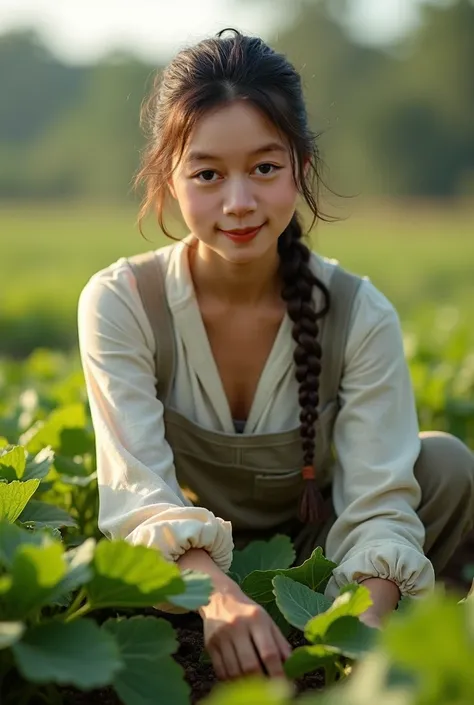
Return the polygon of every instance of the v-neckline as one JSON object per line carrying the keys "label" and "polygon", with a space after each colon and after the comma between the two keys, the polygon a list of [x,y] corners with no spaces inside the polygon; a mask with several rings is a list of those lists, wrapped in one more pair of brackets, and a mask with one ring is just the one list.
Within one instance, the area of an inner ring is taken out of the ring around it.
{"label": "v-neckline", "polygon": [[[211,346],[197,298],[191,273],[187,251],[184,255],[184,273],[188,279],[189,295],[187,310],[189,316],[187,324],[183,326],[182,335],[187,341],[188,354],[192,357],[193,367],[217,412],[223,423],[223,430],[229,433],[235,432],[234,422],[229,403]],[[283,316],[272,346],[258,381],[243,432],[251,432],[268,403],[278,381],[286,372],[292,360],[292,350],[294,345],[291,334],[291,321],[286,311]],[[191,317],[193,322],[191,326]]]}

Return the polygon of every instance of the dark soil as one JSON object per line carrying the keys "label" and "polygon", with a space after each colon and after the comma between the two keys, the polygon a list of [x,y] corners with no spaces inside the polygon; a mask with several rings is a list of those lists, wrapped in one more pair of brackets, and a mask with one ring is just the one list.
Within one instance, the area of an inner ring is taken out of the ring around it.
{"label": "dark soil", "polygon": [[[191,688],[192,693],[191,700],[192,705],[196,704],[206,696],[217,682],[212,665],[200,661],[203,648],[202,624],[199,617],[195,614],[175,616],[161,614],[176,627],[179,643],[179,648],[174,658],[185,669],[185,677]],[[472,582],[465,576],[465,567],[469,565],[474,566],[474,532],[472,532],[463,545],[457,552],[441,577],[449,590],[453,590],[461,596],[465,596]],[[123,705],[112,689],[107,688],[86,693],[76,691],[72,689],[64,689],[66,705]],[[320,672],[316,672],[299,679],[295,683],[296,689],[298,693],[323,687],[322,676]],[[290,636],[289,640],[294,648],[305,643],[303,635],[299,633],[295,633]],[[153,610],[146,610],[146,614],[158,614]],[[166,703],[160,703],[160,705],[173,705]]]}

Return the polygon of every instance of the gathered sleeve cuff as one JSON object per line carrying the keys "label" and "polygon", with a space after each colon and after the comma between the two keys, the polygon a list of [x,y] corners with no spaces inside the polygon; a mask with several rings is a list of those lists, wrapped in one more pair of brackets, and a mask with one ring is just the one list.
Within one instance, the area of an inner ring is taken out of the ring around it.
{"label": "gathered sleeve cuff", "polygon": [[407,596],[414,598],[424,597],[432,591],[435,578],[432,564],[420,551],[405,544],[388,543],[380,541],[349,553],[334,571],[326,590],[326,596],[334,600],[339,594],[341,588],[350,583],[359,583],[372,577],[390,580],[398,586],[402,597]]}
{"label": "gathered sleeve cuff", "polygon": [[[218,567],[224,572],[228,571],[232,561],[233,541],[232,536],[231,523],[215,516],[211,511],[198,507],[189,507],[169,506],[160,510],[157,519],[155,513],[147,520],[142,514],[142,520],[137,527],[124,538],[134,544],[139,544],[158,548],[165,558],[169,561],[174,562],[187,551],[193,548],[201,548],[207,551]],[[153,505],[147,508],[146,515],[153,511]]]}

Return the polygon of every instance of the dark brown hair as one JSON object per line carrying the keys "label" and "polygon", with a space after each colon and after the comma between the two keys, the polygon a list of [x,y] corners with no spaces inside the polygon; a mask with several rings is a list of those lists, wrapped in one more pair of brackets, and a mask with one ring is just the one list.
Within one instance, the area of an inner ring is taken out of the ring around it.
{"label": "dark brown hair", "polygon": [[[229,30],[223,30],[214,38],[207,39],[190,48],[182,50],[156,79],[152,90],[142,109],[142,122],[149,135],[148,145],[143,153],[141,167],[135,179],[136,187],[144,182],[145,192],[139,215],[140,227],[145,214],[153,207],[163,231],[170,236],[164,222],[164,207],[175,154],[180,160],[193,129],[200,117],[212,108],[240,99],[250,102],[272,121],[289,145],[293,170],[297,187],[313,214],[311,228],[318,219],[328,219],[320,211],[317,200],[321,179],[320,171],[321,161],[317,145],[317,136],[310,131],[299,73],[286,58],[272,49],[259,38],[246,36],[233,29],[231,37],[222,35]],[[302,442],[304,487],[298,515],[303,522],[318,523],[324,518],[324,505],[315,478],[314,458],[315,448],[315,425],[318,418],[319,384],[322,351],[318,339],[319,333],[318,320],[329,311],[330,299],[327,287],[313,274],[309,264],[310,250],[303,240],[303,229],[296,211],[289,224],[278,240],[282,292],[293,327],[292,335],[296,343],[294,355],[297,380],[299,384],[300,432]],[[317,313],[313,302],[313,289],[316,285],[322,292],[325,306]],[[310,166],[305,173],[305,162]]]}

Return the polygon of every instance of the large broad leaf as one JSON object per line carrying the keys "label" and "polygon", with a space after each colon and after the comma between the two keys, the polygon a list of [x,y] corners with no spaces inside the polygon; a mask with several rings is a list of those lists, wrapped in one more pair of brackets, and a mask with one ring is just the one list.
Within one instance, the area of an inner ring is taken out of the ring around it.
{"label": "large broad leaf", "polygon": [[438,589],[434,594],[413,604],[402,616],[395,615],[380,636],[381,643],[394,664],[417,674],[423,687],[420,693],[420,702],[437,702],[441,694],[452,692],[452,684],[456,684],[456,702],[472,702],[472,694],[474,690],[474,619],[473,606],[466,602],[462,605],[458,605],[455,599],[444,594]]}
{"label": "large broad leaf", "polygon": [[237,576],[239,584],[247,575],[257,570],[263,571],[275,569],[284,569],[289,567],[293,563],[296,554],[290,538],[285,535],[276,535],[269,541],[257,540],[252,542],[242,550],[234,550],[232,564],[230,570],[233,576]]}
{"label": "large broad leaf", "polygon": [[98,627],[93,620],[82,619],[71,623],[51,622],[38,626],[28,631],[20,642],[15,643],[12,648],[18,669],[27,680],[39,683],[55,683],[61,685],[72,685],[78,688],[87,689],[102,687],[110,684],[123,664],[117,644],[111,635]]}
{"label": "large broad leaf", "polygon": [[73,527],[77,525],[76,521],[65,511],[59,507],[48,503],[36,500],[30,500],[18,519],[23,523],[30,523],[34,524],[34,528],[41,528],[48,526],[58,528],[65,526]]}
{"label": "large broad leaf", "polygon": [[253,677],[241,679],[234,682],[217,685],[213,690],[210,696],[201,701],[199,705],[291,705],[293,701],[293,688],[290,683],[283,679],[272,679]]}
{"label": "large broad leaf", "polygon": [[49,545],[52,541],[51,537],[42,532],[32,532],[5,521],[0,521],[0,564],[10,570],[17,550],[24,544],[29,544],[38,546]]}
{"label": "large broad leaf", "polygon": [[180,594],[170,596],[168,601],[174,605],[189,610],[195,610],[204,605],[207,605],[213,589],[213,585],[209,575],[195,571],[187,570],[181,573],[181,577],[184,582],[185,587],[185,591]]}
{"label": "large broad leaf", "polygon": [[42,480],[48,473],[54,461],[54,451],[49,447],[45,447],[33,458],[27,460],[25,471],[23,479],[38,479]]}
{"label": "large broad leaf", "polygon": [[373,647],[379,634],[378,630],[369,627],[360,621],[358,617],[348,616],[344,616],[339,618],[329,626],[324,636],[323,641],[324,645],[333,649],[336,649],[339,654],[352,659],[360,658]]}
{"label": "large broad leaf", "polygon": [[369,590],[365,587],[361,585],[352,585],[346,587],[342,594],[338,596],[327,611],[320,615],[315,617],[306,625],[305,634],[306,639],[313,643],[324,643],[324,637],[331,624],[341,617],[350,616],[357,617],[367,610],[372,604]]}
{"label": "large broad leaf", "polygon": [[73,591],[81,587],[92,579],[93,573],[91,565],[93,558],[96,544],[93,538],[87,540],[79,546],[66,552],[65,557],[67,565],[67,573],[58,584],[51,594],[50,599],[51,603],[64,603],[70,596]]}
{"label": "large broad leaf", "polygon": [[98,545],[95,552],[93,564],[93,578],[86,588],[91,606],[96,607],[143,607],[166,601],[168,597],[184,592],[184,585],[178,566],[165,560],[157,550],[140,545],[134,546],[123,540],[113,541],[103,540]]}
{"label": "large broad leaf", "polygon": [[75,456],[94,451],[94,436],[84,428],[63,428],[60,434],[61,445],[58,452],[63,456],[72,458]]}
{"label": "large broad leaf", "polygon": [[10,481],[23,479],[26,463],[26,450],[20,446],[16,446],[8,450],[4,450],[0,451],[0,477]]}
{"label": "large broad leaf", "polygon": [[56,454],[54,464],[57,471],[62,475],[61,481],[66,483],[68,478],[89,478],[89,473],[85,466],[84,462],[80,461],[79,462],[69,457]]}
{"label": "large broad leaf", "polygon": [[322,550],[319,546],[313,552],[311,556],[301,565],[292,568],[262,571],[255,571],[246,577],[243,581],[241,586],[244,592],[261,604],[274,600],[272,580],[277,575],[282,575],[303,584],[316,591],[323,592],[332,573],[332,572],[337,565],[324,557]]}
{"label": "large broad leaf", "polygon": [[26,618],[33,610],[40,608],[49,601],[54,589],[66,573],[66,563],[64,559],[64,550],[60,543],[56,542],[46,546],[24,545],[17,549],[11,568],[11,581],[10,589],[3,594],[0,609],[4,618],[13,620]]}
{"label": "large broad leaf", "polygon": [[278,607],[275,601],[264,604],[264,607],[284,636],[288,637],[292,630],[291,624],[287,621]]}
{"label": "large broad leaf", "polygon": [[9,523],[14,523],[18,518],[38,487],[40,481],[36,479],[32,479],[25,482],[15,481],[8,483],[0,483],[0,520],[6,519]]}
{"label": "large broad leaf", "polygon": [[334,662],[335,658],[335,654],[324,646],[319,645],[303,646],[294,650],[284,664],[284,671],[289,678],[298,678],[315,670]]}
{"label": "large broad leaf", "polygon": [[60,407],[52,411],[46,420],[39,422],[21,436],[20,442],[25,445],[30,453],[36,453],[46,446],[50,446],[55,450],[61,448],[61,433],[64,428],[84,428],[87,422],[85,408],[82,403],[78,403]]}
{"label": "large broad leaf", "polygon": [[15,643],[20,640],[25,630],[25,625],[21,622],[15,622],[12,621],[8,622],[0,622],[0,650],[10,647]]}
{"label": "large broad leaf", "polygon": [[276,599],[276,603],[285,618],[289,623],[304,632],[307,622],[315,616],[324,612],[332,605],[331,601],[322,594],[318,593],[304,585],[282,575],[278,575],[273,578],[274,595]]}
{"label": "large broad leaf", "polygon": [[124,666],[115,676],[113,686],[124,705],[155,705],[159,702],[177,705],[188,705],[190,688],[184,680],[184,672],[171,656],[177,649],[178,644],[172,626],[164,620],[151,617],[134,617],[130,619],[107,620],[101,628],[113,636],[118,646]]}

